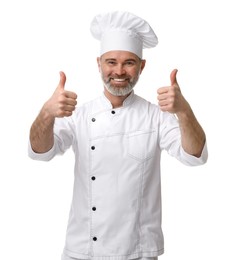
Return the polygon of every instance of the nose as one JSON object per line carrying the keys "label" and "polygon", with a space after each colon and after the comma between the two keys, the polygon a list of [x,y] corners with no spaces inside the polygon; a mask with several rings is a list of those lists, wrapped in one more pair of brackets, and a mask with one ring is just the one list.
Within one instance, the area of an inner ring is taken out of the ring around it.
{"label": "nose", "polygon": [[114,72],[116,74],[120,76],[120,75],[124,75],[126,73],[124,68],[122,64],[117,64],[117,66],[113,69],[115,69]]}

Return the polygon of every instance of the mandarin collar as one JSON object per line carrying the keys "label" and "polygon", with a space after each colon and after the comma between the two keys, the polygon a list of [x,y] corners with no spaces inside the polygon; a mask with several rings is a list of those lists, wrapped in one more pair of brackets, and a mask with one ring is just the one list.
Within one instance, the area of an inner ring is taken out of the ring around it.
{"label": "mandarin collar", "polygon": [[[134,101],[135,96],[134,91],[133,89],[130,94],[124,101],[122,107],[126,107],[131,105]],[[103,99],[102,97],[103,105],[106,107],[110,109],[114,108],[113,107],[110,101],[105,95],[103,92]]]}

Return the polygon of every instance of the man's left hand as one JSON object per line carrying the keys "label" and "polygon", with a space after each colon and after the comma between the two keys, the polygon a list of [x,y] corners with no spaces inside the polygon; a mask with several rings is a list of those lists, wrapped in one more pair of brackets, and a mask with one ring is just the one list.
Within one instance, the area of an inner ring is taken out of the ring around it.
{"label": "man's left hand", "polygon": [[189,106],[182,94],[179,86],[177,80],[176,76],[178,71],[179,70],[175,69],[171,72],[170,76],[171,86],[168,86],[162,87],[157,90],[158,96],[158,103],[160,107],[163,112],[168,112],[177,114],[178,113],[187,110],[188,106]]}

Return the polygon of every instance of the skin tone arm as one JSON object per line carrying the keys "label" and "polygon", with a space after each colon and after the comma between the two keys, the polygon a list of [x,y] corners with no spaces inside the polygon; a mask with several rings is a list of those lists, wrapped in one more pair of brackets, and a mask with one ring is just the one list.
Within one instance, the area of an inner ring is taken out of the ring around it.
{"label": "skin tone arm", "polygon": [[192,155],[196,157],[200,157],[205,143],[206,137],[204,132],[201,126],[197,120],[189,104],[183,96],[180,89],[176,77],[177,71],[176,69],[171,72],[170,78],[171,82],[171,86],[159,88],[157,92],[158,94],[158,102],[160,107],[162,111],[176,114],[177,118],[178,118],[181,132],[182,145],[184,149],[187,153]]}
{"label": "skin tone arm", "polygon": [[54,137],[53,132],[54,122],[56,117],[66,117],[71,116],[73,111],[75,110],[77,95],[73,92],[68,91],[64,90],[66,79],[64,72],[60,72],[60,80],[58,85],[50,99],[44,104],[39,114],[33,123],[30,130],[30,140],[31,146],[34,152],[39,153],[44,153],[48,151],[53,147],[54,141]]}

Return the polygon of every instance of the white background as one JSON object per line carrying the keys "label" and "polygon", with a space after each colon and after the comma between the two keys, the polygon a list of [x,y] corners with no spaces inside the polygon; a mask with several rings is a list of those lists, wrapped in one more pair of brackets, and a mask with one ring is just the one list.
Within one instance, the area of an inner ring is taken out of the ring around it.
{"label": "white background", "polygon": [[29,128],[44,102],[50,97],[58,83],[60,70],[66,71],[67,79],[66,88],[78,93],[78,104],[83,103],[101,94],[102,87],[96,63],[99,48],[98,43],[90,34],[89,27],[92,17],[102,11],[126,10],[141,16],[151,24],[159,39],[159,44],[156,48],[145,51],[146,67],[136,88],[136,93],[156,104],[156,88],[170,84],[169,76],[172,69],[178,68],[178,81],[184,95],[188,100],[207,134],[209,153],[208,164],[197,167],[189,167],[182,165],[165,153],[162,159],[163,227],[165,238],[165,254],[158,259],[165,260],[239,260],[239,224],[238,131],[238,75],[239,47],[238,27],[239,21],[237,1],[229,0],[169,0],[135,1],[89,0],[85,1],[67,0],[28,0],[0,0],[0,106],[1,110],[0,189],[0,259],[5,260],[21,259],[28,260],[59,260],[62,252],[72,193],[74,160],[72,150],[48,163],[32,161],[27,155],[27,148]]}

